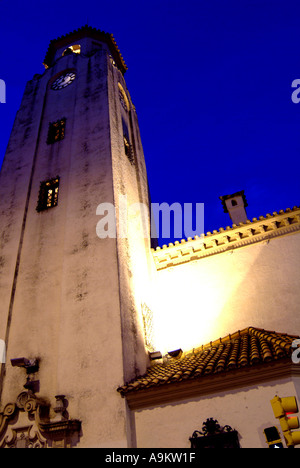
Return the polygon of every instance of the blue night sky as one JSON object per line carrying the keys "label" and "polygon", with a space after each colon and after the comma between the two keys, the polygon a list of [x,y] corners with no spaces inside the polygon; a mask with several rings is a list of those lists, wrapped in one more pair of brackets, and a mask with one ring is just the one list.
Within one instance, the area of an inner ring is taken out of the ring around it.
{"label": "blue night sky", "polygon": [[152,202],[205,203],[205,232],[230,225],[230,218],[223,210],[219,196],[244,190],[249,205],[247,211],[249,219],[298,205],[300,198],[300,105],[292,102],[292,82],[300,77],[300,2],[287,0],[183,0],[122,1],[104,2],[100,1],[70,2],[13,1],[0,0],[0,78],[6,82],[6,104],[0,104],[0,164],[3,158],[16,112],[19,106],[26,82],[36,74],[45,71],[42,63],[50,41],[87,24],[113,34],[128,67],[125,77],[130,94],[137,111],[147,166]]}

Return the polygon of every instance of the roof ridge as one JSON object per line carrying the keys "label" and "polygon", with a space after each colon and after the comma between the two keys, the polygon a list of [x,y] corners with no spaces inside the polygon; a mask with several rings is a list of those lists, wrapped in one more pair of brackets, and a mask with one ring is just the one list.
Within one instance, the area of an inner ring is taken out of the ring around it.
{"label": "roof ridge", "polygon": [[274,330],[269,330],[262,328],[251,326],[247,328],[252,332],[253,329],[253,331],[259,333],[266,333],[270,335],[274,335],[282,337],[297,338],[298,336],[298,335],[285,332],[278,332]]}
{"label": "roof ridge", "polygon": [[291,341],[299,337],[296,335],[291,335],[286,333],[282,333],[273,331],[263,330],[265,329],[252,328],[251,333],[261,339],[272,345],[277,355],[279,355],[282,350],[289,352],[291,349]]}
{"label": "roof ridge", "polygon": [[278,332],[264,329],[258,327],[250,326],[240,330],[240,329],[235,332],[231,334],[226,335],[215,340],[211,341],[204,345],[200,345],[199,347],[195,347],[188,351],[184,353],[181,358],[182,359],[189,354],[197,354],[198,352],[218,346],[220,344],[231,342],[242,336],[246,334],[260,335],[263,334],[263,336],[271,340],[275,340],[279,338],[283,339],[286,337],[291,339],[291,338],[295,339],[299,337],[298,335],[293,335],[286,333]]}
{"label": "roof ridge", "polygon": [[188,351],[182,355],[181,359],[182,359],[189,353],[197,354],[201,351],[215,347],[216,347],[221,344],[225,344],[229,342],[231,342],[235,340],[241,336],[247,333],[250,327],[240,330],[238,330],[232,334],[225,335],[224,337],[221,337],[204,345],[200,345],[199,347],[194,348],[190,351]]}

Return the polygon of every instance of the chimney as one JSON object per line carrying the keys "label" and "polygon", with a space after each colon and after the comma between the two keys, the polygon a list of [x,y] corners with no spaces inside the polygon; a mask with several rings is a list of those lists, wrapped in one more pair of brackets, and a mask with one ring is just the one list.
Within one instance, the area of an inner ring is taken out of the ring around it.
{"label": "chimney", "polygon": [[228,213],[231,219],[233,224],[245,223],[247,220],[247,214],[245,209],[248,205],[244,194],[244,190],[230,195],[221,196],[219,197],[222,202],[223,207],[225,213]]}

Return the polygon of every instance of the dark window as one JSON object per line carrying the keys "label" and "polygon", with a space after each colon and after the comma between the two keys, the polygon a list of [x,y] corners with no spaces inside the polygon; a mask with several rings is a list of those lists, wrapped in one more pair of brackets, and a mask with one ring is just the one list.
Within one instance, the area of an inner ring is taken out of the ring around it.
{"label": "dark window", "polygon": [[47,144],[52,144],[58,141],[64,140],[65,132],[66,119],[64,118],[62,119],[57,121],[49,124],[48,136],[47,140]]}
{"label": "dark window", "polygon": [[134,154],[132,145],[130,141],[128,128],[124,120],[125,119],[122,119],[123,133],[124,149],[125,153],[129,160],[131,164],[134,164]]}
{"label": "dark window", "polygon": [[231,202],[232,206],[237,206],[237,201],[233,199]]}
{"label": "dark window", "polygon": [[132,145],[131,145],[127,136],[125,134],[124,136],[124,147],[125,153],[129,160],[131,164],[134,164],[134,160],[133,151]]}
{"label": "dark window", "polygon": [[58,202],[59,182],[59,177],[41,182],[40,187],[38,203],[36,208],[38,212],[46,210],[53,207],[57,206]]}
{"label": "dark window", "polygon": [[130,107],[128,99],[123,87],[122,86],[119,82],[118,84],[119,92],[119,97],[121,104],[125,111],[129,111]]}

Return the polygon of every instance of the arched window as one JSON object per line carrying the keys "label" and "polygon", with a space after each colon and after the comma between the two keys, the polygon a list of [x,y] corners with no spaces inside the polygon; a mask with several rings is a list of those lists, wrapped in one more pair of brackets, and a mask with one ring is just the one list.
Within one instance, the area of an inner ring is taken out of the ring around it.
{"label": "arched window", "polygon": [[77,45],[73,45],[64,50],[64,53],[63,51],[62,56],[68,55],[72,53],[80,54],[81,52],[81,47],[78,43]]}
{"label": "arched window", "polygon": [[130,109],[129,101],[126,94],[124,89],[120,83],[118,83],[119,93],[120,102],[121,102],[123,108],[127,111],[131,110]]}

